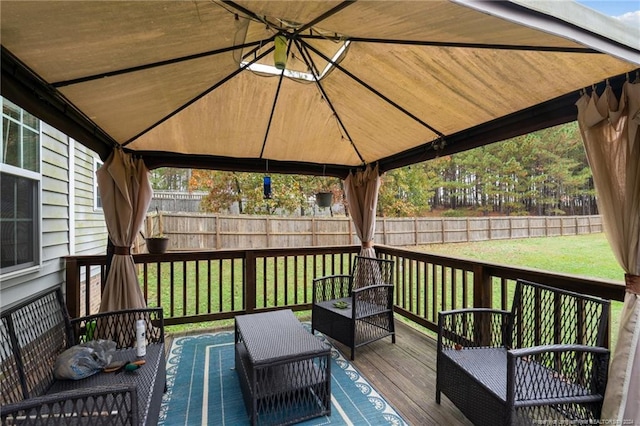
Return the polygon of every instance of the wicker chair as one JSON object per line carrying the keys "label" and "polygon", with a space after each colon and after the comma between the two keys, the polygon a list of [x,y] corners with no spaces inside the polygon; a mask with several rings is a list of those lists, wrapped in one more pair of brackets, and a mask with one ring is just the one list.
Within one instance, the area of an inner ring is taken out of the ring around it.
{"label": "wicker chair", "polygon": [[313,279],[312,332],[316,330],[351,348],[351,361],[355,356],[355,348],[390,335],[395,344],[395,333],[393,313],[393,299],[394,287],[392,283],[394,262],[388,260],[356,256],[351,275],[334,275]]}
{"label": "wicker chair", "polygon": [[440,403],[442,392],[475,424],[508,425],[533,424],[596,424],[599,420],[607,377],[609,350],[603,347],[607,333],[609,301],[553,288],[518,279],[511,311],[484,309],[465,309],[439,313],[437,365],[436,402]]}

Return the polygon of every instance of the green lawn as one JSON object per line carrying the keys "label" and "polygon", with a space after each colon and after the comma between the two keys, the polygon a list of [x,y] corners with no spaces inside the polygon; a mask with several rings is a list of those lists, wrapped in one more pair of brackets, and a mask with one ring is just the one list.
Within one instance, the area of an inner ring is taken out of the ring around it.
{"label": "green lawn", "polygon": [[[624,272],[615,258],[604,233],[585,235],[487,241],[468,243],[430,244],[411,248],[442,255],[468,258],[505,265],[533,268],[541,270],[619,281],[623,284]],[[612,349],[615,345],[622,306],[622,302],[612,302]]]}
{"label": "green lawn", "polygon": [[589,277],[624,281],[624,272],[617,262],[604,234],[599,233],[585,235],[487,241],[468,243],[431,244],[415,247],[421,251],[426,251],[444,255],[470,258],[489,262],[516,266],[520,266],[561,273],[565,273]]}

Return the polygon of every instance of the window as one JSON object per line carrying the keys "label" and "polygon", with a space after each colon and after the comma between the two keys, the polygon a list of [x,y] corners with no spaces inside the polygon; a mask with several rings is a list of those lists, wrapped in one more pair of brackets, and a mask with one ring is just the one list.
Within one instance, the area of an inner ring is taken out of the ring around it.
{"label": "window", "polygon": [[39,198],[41,177],[40,170],[40,123],[38,119],[6,99],[2,99],[2,129],[0,147],[0,271],[3,274],[39,264],[40,238]]}
{"label": "window", "polygon": [[99,168],[102,167],[103,163],[100,159],[94,158],[93,173],[93,179],[94,185],[93,183],[94,205],[94,210],[102,210],[102,202],[98,186],[96,173]]}

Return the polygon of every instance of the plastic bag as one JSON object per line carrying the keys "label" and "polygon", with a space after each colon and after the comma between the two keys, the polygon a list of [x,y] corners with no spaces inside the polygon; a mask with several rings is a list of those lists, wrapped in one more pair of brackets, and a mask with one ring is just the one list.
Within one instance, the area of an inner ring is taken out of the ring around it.
{"label": "plastic bag", "polygon": [[102,371],[105,367],[111,363],[113,352],[116,348],[116,343],[110,340],[95,340],[74,346],[66,350],[57,357],[54,369],[54,378],[61,380],[66,379],[77,380],[85,378]]}

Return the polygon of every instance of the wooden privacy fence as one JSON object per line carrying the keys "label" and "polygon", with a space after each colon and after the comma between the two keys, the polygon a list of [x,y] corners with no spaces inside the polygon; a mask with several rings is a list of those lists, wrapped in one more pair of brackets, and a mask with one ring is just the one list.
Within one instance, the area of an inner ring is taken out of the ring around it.
{"label": "wooden privacy fence", "polygon": [[[330,246],[360,244],[353,225],[349,217],[318,218],[314,217],[245,216],[229,216],[208,214],[162,213],[164,233],[170,238],[169,251],[221,249]],[[529,216],[523,217],[416,218],[378,218],[374,243],[392,246],[407,246],[436,243],[467,242],[506,239],[587,234],[604,232],[601,216],[562,216],[544,217]],[[147,216],[146,230],[153,229],[157,216],[153,213]]]}

